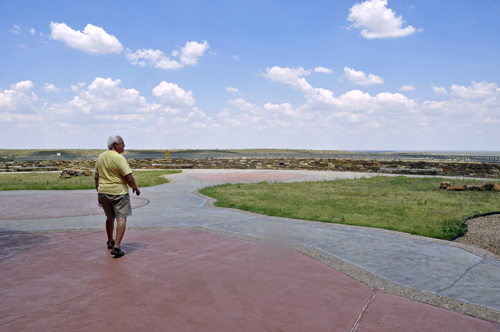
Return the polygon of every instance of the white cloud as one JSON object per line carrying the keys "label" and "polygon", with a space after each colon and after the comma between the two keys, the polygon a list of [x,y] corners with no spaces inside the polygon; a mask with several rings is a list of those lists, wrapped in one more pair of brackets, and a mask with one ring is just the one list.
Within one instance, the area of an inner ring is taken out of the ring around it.
{"label": "white cloud", "polygon": [[16,91],[17,92],[27,92],[32,89],[34,85],[33,84],[31,81],[27,80],[26,81],[22,81],[14,84],[11,84],[11,89]]}
{"label": "white cloud", "polygon": [[440,95],[440,94],[444,95],[448,95],[448,93],[446,89],[447,88],[442,87],[432,86],[431,87],[436,95]]}
{"label": "white cloud", "polygon": [[313,71],[319,73],[323,73],[330,74],[334,71],[332,69],[323,67],[315,67]]}
{"label": "white cloud", "polygon": [[372,74],[367,75],[361,71],[357,71],[353,69],[346,67],[344,69],[345,74],[340,78],[340,82],[341,81],[345,78],[346,81],[353,84],[364,85],[372,85],[383,84],[384,80],[380,77]]}
{"label": "white cloud", "polygon": [[[278,83],[288,83],[292,88],[303,92],[308,103],[296,109],[299,113],[287,112],[282,114],[293,114],[297,117],[309,117],[316,112],[330,112],[334,118],[340,119],[344,119],[349,123],[356,123],[365,122],[380,125],[379,122],[369,118],[370,113],[379,116],[386,114],[404,112],[412,112],[417,105],[415,101],[401,94],[385,92],[372,96],[359,90],[352,90],[336,98],[331,90],[320,88],[315,88],[310,85],[303,76],[307,75],[309,72],[300,67],[297,69],[275,67],[266,69],[267,73],[262,75]],[[372,84],[384,82],[381,78],[371,74],[367,76],[362,71],[361,73],[345,67],[346,79],[359,84]],[[261,115],[261,109],[256,105],[245,102],[242,98],[227,102],[254,116]],[[287,106],[289,110],[291,106]]]}
{"label": "white cloud", "polygon": [[415,90],[415,86],[411,85],[404,85],[398,90],[401,91],[413,91]]}
{"label": "white cloud", "polygon": [[15,122],[20,123],[36,123],[43,122],[43,118],[41,115],[35,114],[24,114],[18,113],[0,112],[0,123],[11,123]]}
{"label": "white cloud", "polygon": [[283,83],[292,83],[296,81],[300,77],[309,75],[310,71],[306,70],[302,67],[295,68],[290,68],[286,67],[284,68],[277,66],[271,68],[267,67],[265,73],[261,75],[274,82]]}
{"label": "white cloud", "polygon": [[311,94],[308,96],[309,102],[315,109],[330,110],[340,112],[346,111],[351,112],[363,112],[370,114],[377,112],[391,112],[395,110],[403,110],[408,111],[417,104],[412,100],[399,93],[380,93],[375,96],[370,96],[370,93],[365,93],[359,90],[352,90],[338,97],[333,97],[333,93],[322,88],[322,94]]}
{"label": "white cloud", "polygon": [[236,107],[245,112],[253,114],[258,114],[260,111],[260,107],[257,106],[257,105],[246,102],[243,98],[237,98],[239,99],[229,100],[226,102]]}
{"label": "white cloud", "polygon": [[[48,113],[65,115],[86,114],[94,118],[100,115],[99,119],[113,119],[113,116],[102,116],[105,115],[121,114],[125,115],[128,114],[149,113],[160,109],[161,105],[155,103],[151,104],[147,103],[146,99],[135,89],[130,89],[120,88],[121,81],[119,79],[113,80],[110,78],[103,78],[97,77],[86,89],[82,91],[69,102],[62,104],[54,104],[48,108]],[[78,88],[84,85],[78,84]]]}
{"label": "white cloud", "polygon": [[28,80],[12,84],[10,90],[0,90],[0,111],[20,113],[32,112],[35,110],[34,105],[38,98],[31,90],[34,86],[32,82]]}
{"label": "white cloud", "polygon": [[356,4],[350,8],[350,13],[347,19],[352,22],[355,22],[350,26],[358,29],[362,29],[360,35],[368,39],[377,38],[391,38],[407,36],[415,33],[423,31],[423,29],[416,29],[410,25],[404,28],[402,28],[404,21],[402,16],[396,17],[396,13],[391,9],[387,7],[387,0],[371,0]]}
{"label": "white cloud", "polygon": [[186,91],[178,86],[177,84],[171,83],[167,83],[166,81],[162,81],[161,83],[152,90],[154,96],[162,100],[162,105],[168,107],[164,110],[168,113],[176,113],[174,110],[185,108],[189,106],[192,106],[195,102],[192,91]]}
{"label": "white cloud", "polygon": [[473,80],[472,86],[468,87],[456,85],[456,84],[452,85],[450,95],[454,97],[466,99],[483,98],[491,97],[499,93],[500,93],[500,89],[497,87],[497,83],[488,83],[484,81],[477,83]]}
{"label": "white cloud", "polygon": [[227,118],[231,116],[231,109],[228,109],[224,108],[222,112],[216,115],[219,118]]}
{"label": "white cloud", "polygon": [[[399,93],[385,92],[372,96],[359,90],[353,90],[336,97],[331,90],[312,87],[304,77],[313,71],[300,68],[283,68],[275,66],[267,69],[262,76],[275,82],[289,84],[293,89],[303,92],[307,103],[295,108],[291,103],[257,105],[240,98],[226,101],[229,104],[242,112],[236,113],[226,109],[218,115],[227,128],[244,126],[250,130],[262,131],[272,129],[288,132],[290,134],[297,131],[325,135],[334,128],[341,130],[370,130],[379,128],[389,125],[399,125],[406,122],[415,124],[419,106],[417,102]],[[363,83],[382,80],[365,75]]]}
{"label": "white cloud", "polygon": [[186,117],[181,117],[179,116],[172,119],[172,125],[187,124],[188,128],[200,129],[204,129],[218,127],[219,125],[213,123],[213,119],[207,116],[205,112],[202,111],[196,107],[193,107],[191,113],[190,111]]}
{"label": "white cloud", "polygon": [[21,30],[20,31],[20,26],[16,25],[14,25],[13,29],[10,30],[10,32],[17,34],[19,34]]}
{"label": "white cloud", "polygon": [[30,28],[29,31],[33,36],[34,34],[35,36],[36,32],[34,28]]}
{"label": "white cloud", "polygon": [[232,55],[231,57],[234,59],[238,60],[239,59],[239,55]]}
{"label": "white cloud", "polygon": [[180,59],[182,64],[187,65],[196,65],[200,57],[202,57],[204,52],[210,47],[206,39],[202,44],[195,41],[187,42],[185,46],[181,48],[181,52]]}
{"label": "white cloud", "polygon": [[19,47],[25,50],[29,48],[29,46],[27,45],[22,44],[18,43],[16,43]]}
{"label": "white cloud", "polygon": [[71,89],[73,92],[77,92],[78,91],[83,87],[85,86],[85,83],[84,82],[80,82],[75,85],[71,85]]}
{"label": "white cloud", "polygon": [[329,74],[333,72],[331,69],[323,67],[316,67],[312,70],[305,70],[303,67],[293,68],[274,66],[272,68],[266,67],[266,73],[260,74],[264,77],[274,82],[288,84],[294,84],[294,88],[300,90],[309,89],[310,87],[308,83],[303,79],[299,79],[302,77],[307,76],[311,74],[311,72],[321,73],[325,73]]}
{"label": "white cloud", "polygon": [[143,68],[147,64],[154,67],[166,70],[175,70],[180,69],[184,66],[176,60],[172,60],[167,56],[162,51],[158,50],[147,49],[139,50],[133,53],[129,49],[125,49],[125,54],[127,58],[131,63],[135,65],[139,65]]}
{"label": "white cloud", "polygon": [[45,83],[43,87],[41,88],[47,93],[56,92],[56,93],[61,89],[57,87],[54,84],[50,83]]}
{"label": "white cloud", "polygon": [[239,89],[232,87],[226,87],[226,90],[230,93],[234,95],[241,95],[240,91],[239,90]]}
{"label": "white cloud", "polygon": [[147,49],[138,50],[134,53],[129,49],[125,49],[125,55],[130,62],[135,65],[139,65],[143,67],[147,64],[154,67],[166,70],[177,70],[182,68],[186,65],[196,65],[200,57],[202,57],[205,51],[210,47],[207,41],[198,44],[195,40],[190,42],[186,42],[186,45],[179,50],[175,50],[171,53],[173,57],[181,56],[179,61],[172,59],[163,52],[159,50]]}
{"label": "white cloud", "polygon": [[123,49],[123,47],[116,37],[105,32],[103,28],[89,24],[84,28],[83,32],[74,30],[65,24],[63,23],[59,23],[51,22],[50,25],[51,31],[50,38],[56,40],[65,42],[67,46],[84,51],[90,54],[97,54],[120,53]]}

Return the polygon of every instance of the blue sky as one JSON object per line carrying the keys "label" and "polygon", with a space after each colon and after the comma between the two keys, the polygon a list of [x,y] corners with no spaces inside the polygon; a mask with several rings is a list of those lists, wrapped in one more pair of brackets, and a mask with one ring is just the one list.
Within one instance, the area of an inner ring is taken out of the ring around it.
{"label": "blue sky", "polygon": [[496,1],[402,1],[398,0],[340,1],[84,1],[20,1],[0,2],[0,148],[103,148],[110,134],[121,134],[129,148],[281,148],[359,150],[498,150],[500,115],[500,3]]}

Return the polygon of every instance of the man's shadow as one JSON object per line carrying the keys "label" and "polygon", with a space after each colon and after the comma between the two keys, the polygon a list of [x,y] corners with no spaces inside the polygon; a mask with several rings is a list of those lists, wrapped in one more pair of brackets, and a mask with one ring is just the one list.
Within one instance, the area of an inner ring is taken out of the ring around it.
{"label": "man's shadow", "polygon": [[121,248],[125,253],[130,253],[139,250],[145,249],[149,246],[148,244],[138,243],[122,243]]}

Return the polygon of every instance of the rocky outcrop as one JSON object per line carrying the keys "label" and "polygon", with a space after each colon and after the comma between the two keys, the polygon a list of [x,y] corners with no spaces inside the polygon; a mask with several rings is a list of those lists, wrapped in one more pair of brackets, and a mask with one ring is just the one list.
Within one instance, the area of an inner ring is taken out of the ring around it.
{"label": "rocky outcrop", "polygon": [[446,189],[451,186],[451,183],[448,181],[443,181],[442,183],[441,181],[440,188],[441,189]]}
{"label": "rocky outcrop", "polygon": [[445,189],[451,191],[461,191],[465,190],[472,191],[476,190],[477,191],[492,191],[490,190],[500,191],[500,184],[496,183],[481,182],[481,183],[474,185],[462,185],[454,186],[452,187],[449,181],[443,181],[442,183],[441,181],[440,189]]}
{"label": "rocky outcrop", "polygon": [[88,170],[82,170],[68,169],[64,169],[61,173],[60,178],[68,178],[82,176],[88,176],[92,175],[92,171]]}
{"label": "rocky outcrop", "polygon": [[456,186],[452,187],[451,186],[446,189],[446,190],[451,191],[461,191],[465,190],[465,186],[461,185]]}
{"label": "rocky outcrop", "polygon": [[[253,169],[276,170],[315,170],[346,171],[370,173],[413,174],[443,176],[456,176],[490,178],[500,178],[500,164],[491,163],[415,161],[395,160],[370,160],[348,159],[308,158],[253,158],[236,157],[232,158],[168,159],[127,159],[131,169],[178,169],[182,168],[205,169]],[[76,169],[95,169],[95,160],[57,160],[51,161],[46,160],[42,161],[21,161],[15,162],[14,171],[53,170]],[[12,167],[9,163],[6,171],[12,171]]]}

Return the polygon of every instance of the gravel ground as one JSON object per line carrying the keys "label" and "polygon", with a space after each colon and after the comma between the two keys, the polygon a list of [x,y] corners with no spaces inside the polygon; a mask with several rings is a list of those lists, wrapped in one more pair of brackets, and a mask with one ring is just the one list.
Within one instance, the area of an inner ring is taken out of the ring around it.
{"label": "gravel ground", "polygon": [[454,242],[458,242],[475,246],[500,256],[500,214],[498,215],[493,215],[484,217],[480,217],[468,220],[466,223],[468,226],[468,230],[465,235],[455,240]]}

